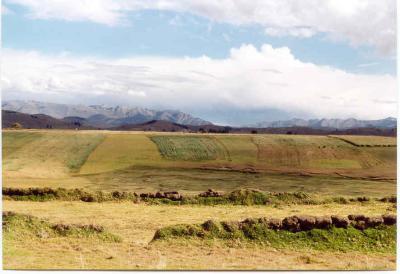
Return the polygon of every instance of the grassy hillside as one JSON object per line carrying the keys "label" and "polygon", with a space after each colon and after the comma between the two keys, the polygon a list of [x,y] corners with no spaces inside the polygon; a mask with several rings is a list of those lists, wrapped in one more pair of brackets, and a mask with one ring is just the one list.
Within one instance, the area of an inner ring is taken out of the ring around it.
{"label": "grassy hillside", "polygon": [[36,133],[27,132],[13,131],[15,132],[11,132],[3,133],[2,138],[2,154],[3,160],[9,158],[16,152],[24,146],[33,141],[43,136],[42,135],[42,134],[35,132]]}
{"label": "grassy hillside", "polygon": [[[356,196],[362,195],[379,197],[396,194],[396,182],[392,181],[378,181],[370,179],[353,179],[323,175],[306,176],[260,173],[252,173],[238,172],[226,170],[208,170],[179,168],[157,168],[157,169],[145,167],[113,172],[97,174],[83,177],[88,181],[85,184],[88,188],[98,190],[118,190],[143,192],[170,191],[177,190],[184,193],[195,194],[210,188],[222,191],[230,191],[241,188],[252,188],[267,191],[285,192],[302,191],[316,193],[323,195],[333,195]],[[44,186],[42,183],[34,186]]]}
{"label": "grassy hillside", "polygon": [[161,155],[165,158],[171,160],[195,161],[214,160],[224,160],[229,159],[228,154],[225,148],[221,144],[217,142],[216,138],[209,137],[195,136],[150,136],[151,140],[157,145]]}
{"label": "grassy hillside", "polygon": [[157,148],[151,140],[142,134],[108,134],[103,141],[90,155],[85,163],[80,170],[80,174],[100,173],[125,169],[137,165],[152,165],[162,160],[157,151]]}
{"label": "grassy hillside", "polygon": [[[325,136],[314,136],[311,138],[308,136],[292,136],[276,135],[274,136],[258,136],[253,139],[258,148],[258,158],[267,164],[273,166],[299,167],[317,169],[368,169],[382,164],[375,155],[375,151],[360,148],[336,138],[332,138]],[[373,142],[377,142],[379,138],[375,137],[363,137],[367,139],[374,139]],[[381,137],[383,143],[387,142],[386,137]],[[395,151],[389,148],[387,151]]]}
{"label": "grassy hillside", "polygon": [[[3,156],[3,170],[6,175],[9,171],[12,176],[23,176],[37,178],[55,178],[68,176],[70,172],[77,172],[93,150],[104,138],[101,134],[93,134],[87,133],[81,134],[73,132],[45,132],[39,134],[35,132],[30,133],[14,132],[11,131],[3,134],[5,142],[3,144],[4,151]],[[17,147],[13,144],[16,139]]]}
{"label": "grassy hillside", "polygon": [[268,191],[307,191],[325,194],[336,193],[354,195],[364,194],[375,196],[383,196],[395,193],[396,157],[396,147],[385,145],[390,141],[392,145],[396,142],[395,138],[358,136],[365,143],[369,142],[378,145],[367,147],[354,145],[339,138],[327,136],[275,135],[174,134],[91,131],[3,131],[3,185],[15,187],[43,186],[56,187],[85,187],[93,189],[140,191],[175,190],[186,192],[196,192],[211,188],[227,191],[243,187],[250,187]]}
{"label": "grassy hillside", "polygon": [[226,150],[229,157],[230,162],[239,165],[250,166],[256,164],[258,160],[257,157],[258,154],[257,147],[252,140],[254,137],[251,135],[218,135],[214,137],[223,145]]}
{"label": "grassy hillside", "polygon": [[343,135],[341,136],[331,136],[333,137],[347,141],[352,144],[356,146],[376,146],[381,147],[392,146],[396,146],[397,142],[396,138],[389,137],[375,136],[377,137],[369,136],[350,136]]}
{"label": "grassy hillside", "polygon": [[[247,269],[394,269],[396,257],[394,250],[394,230],[309,232],[297,234],[282,232],[269,232],[263,241],[256,242],[238,238],[232,239],[212,238],[202,239],[184,237],[151,241],[158,229],[182,224],[195,225],[210,219],[220,222],[240,221],[249,218],[282,218],[295,215],[310,215],[314,216],[360,214],[371,216],[396,213],[396,204],[361,197],[380,197],[396,195],[396,138],[377,137],[274,135],[248,134],[200,134],[98,131],[34,130],[4,130],[3,135],[3,187],[22,188],[36,187],[67,188],[51,196],[38,197],[21,197],[3,196],[3,210],[16,212],[16,217],[8,218],[3,229],[4,268],[10,269]],[[227,193],[242,188],[258,189],[273,193],[262,195],[255,191],[252,200],[245,195],[242,202],[225,204],[231,195],[215,198],[206,199],[186,195],[201,193],[209,188]],[[180,204],[155,200],[138,199],[134,194],[125,199],[115,198],[124,191],[143,193],[178,190],[189,202]],[[294,204],[287,192],[301,191],[305,202]],[[82,202],[82,197],[88,193],[95,193],[93,202]],[[308,202],[307,197],[316,197],[325,203]],[[79,198],[69,199],[68,192]],[[82,187],[83,191],[70,189]]]}

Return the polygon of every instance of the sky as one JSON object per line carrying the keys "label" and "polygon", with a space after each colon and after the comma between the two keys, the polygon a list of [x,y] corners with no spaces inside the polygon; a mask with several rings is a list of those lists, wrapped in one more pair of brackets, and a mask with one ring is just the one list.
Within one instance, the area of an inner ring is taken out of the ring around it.
{"label": "sky", "polygon": [[396,0],[390,0],[279,0],[223,0],[219,1],[207,0],[31,0],[2,0],[2,71],[1,76],[2,100],[26,99],[62,103],[91,105],[95,104],[135,106],[158,109],[177,109],[218,124],[246,125],[264,121],[283,120],[295,118],[340,118],[379,119],[397,115],[396,56]]}

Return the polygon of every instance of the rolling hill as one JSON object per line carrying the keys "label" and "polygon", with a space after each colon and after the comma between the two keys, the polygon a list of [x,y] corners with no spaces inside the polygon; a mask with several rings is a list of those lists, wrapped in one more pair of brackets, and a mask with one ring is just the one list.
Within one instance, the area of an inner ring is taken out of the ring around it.
{"label": "rolling hill", "polygon": [[84,186],[95,190],[151,191],[179,189],[183,191],[196,192],[211,188],[230,190],[241,187],[261,189],[271,191],[285,191],[289,190],[331,193],[335,193],[340,190],[342,195],[368,193],[376,195],[383,192],[394,193],[396,186],[396,138],[376,136],[343,136],[277,135],[200,134],[108,131],[42,130],[33,131],[21,130],[3,130],[3,185],[16,187],[28,184],[32,186],[75,187]]}
{"label": "rolling hill", "polygon": [[137,131],[146,131],[169,132],[182,132],[205,133],[221,133],[262,134],[266,134],[311,135],[361,135],[384,136],[396,136],[397,132],[396,128],[354,128],[338,130],[339,129],[323,128],[297,127],[283,127],[279,128],[275,127],[264,128],[246,127],[233,127],[213,125],[194,126],[184,125],[163,121],[154,120],[140,124],[129,124],[113,128],[110,130]]}
{"label": "rolling hill", "polygon": [[28,114],[12,111],[2,110],[2,128],[10,128],[14,127],[16,123],[27,129],[74,129],[78,128],[83,129],[91,129],[93,128],[83,123],[84,120],[76,118],[61,119],[57,119],[47,115],[41,114]]}

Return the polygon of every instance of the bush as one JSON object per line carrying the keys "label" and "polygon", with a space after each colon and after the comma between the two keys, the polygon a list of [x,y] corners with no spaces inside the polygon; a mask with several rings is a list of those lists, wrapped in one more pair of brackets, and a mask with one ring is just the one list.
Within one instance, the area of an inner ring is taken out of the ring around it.
{"label": "bush", "polygon": [[195,236],[200,237],[204,237],[204,233],[202,229],[198,226],[194,225],[176,225],[174,226],[166,227],[158,230],[156,231],[152,241],[160,239],[165,239],[173,237],[190,237]]}
{"label": "bush", "polygon": [[332,197],[332,201],[335,203],[342,204],[348,204],[349,202],[346,198],[342,197],[335,197],[333,199]]}
{"label": "bush", "polygon": [[20,214],[12,212],[3,212],[3,232],[5,232],[5,237],[37,237],[41,238],[64,237],[89,238],[97,238],[101,240],[115,242],[119,242],[123,240],[118,236],[107,232],[102,226],[90,224],[91,225],[71,224],[53,224],[49,222],[30,215]]}
{"label": "bush", "polygon": [[93,193],[87,192],[81,189],[71,189],[69,190],[62,188],[53,189],[49,188],[30,188],[26,189],[18,188],[2,188],[3,197],[8,197],[14,200],[46,201],[53,200],[83,201],[86,202],[100,202],[120,200],[127,200],[136,202],[138,198],[132,193],[123,192],[123,193],[116,195],[116,192],[110,193],[99,191]]}
{"label": "bush", "polygon": [[17,123],[13,123],[11,126],[12,129],[22,129],[23,127],[20,123],[16,122]]}
{"label": "bush", "polygon": [[[343,227],[336,227],[332,224],[322,229],[304,226],[305,216],[291,216],[292,220],[300,221],[300,230],[290,231],[292,229],[271,229],[269,225],[269,220],[264,218],[257,219],[251,218],[245,220],[241,222],[218,222],[209,220],[201,225],[186,225],[182,224],[168,227],[157,230],[152,241],[173,238],[186,238],[190,237],[209,238],[209,239],[216,238],[231,240],[239,240],[250,241],[256,243],[266,243],[271,246],[277,248],[331,250],[346,252],[351,251],[376,252],[395,252],[396,248],[396,227],[393,223],[393,216],[383,216],[393,224],[391,225],[379,225],[359,229],[353,225],[343,226],[344,221],[348,224],[348,217],[331,216],[335,220],[334,224],[338,224]],[[306,216],[310,219],[325,219],[320,217]],[[381,217],[369,217],[371,221],[376,221]]]}
{"label": "bush", "polygon": [[[2,190],[3,194],[3,199],[39,201],[60,200],[94,202],[119,201],[130,201],[134,202],[143,201],[152,204],[181,205],[189,204],[204,205],[210,206],[227,204],[240,205],[269,205],[278,206],[284,204],[323,204],[330,203],[347,204],[351,202],[369,202],[371,199],[367,197],[359,197],[347,199],[343,197],[334,197],[322,199],[304,192],[265,192],[254,189],[239,189],[226,194],[220,194],[213,196],[205,196],[201,194],[194,196],[183,196],[179,194],[167,195],[160,193],[143,193],[139,195],[131,192],[122,192],[118,191],[108,192],[99,191],[95,192],[90,192],[80,189],[69,189],[59,188],[55,189],[47,188],[8,188],[4,187]],[[374,199],[375,201],[396,203],[398,199],[394,196],[392,197],[386,197],[379,199]],[[175,198],[179,195],[179,199]]]}
{"label": "bush", "polygon": [[264,205],[269,203],[270,202],[269,195],[266,194],[258,190],[248,189],[239,189],[241,190],[234,191],[230,193],[227,197],[229,200],[235,204],[246,205]]}

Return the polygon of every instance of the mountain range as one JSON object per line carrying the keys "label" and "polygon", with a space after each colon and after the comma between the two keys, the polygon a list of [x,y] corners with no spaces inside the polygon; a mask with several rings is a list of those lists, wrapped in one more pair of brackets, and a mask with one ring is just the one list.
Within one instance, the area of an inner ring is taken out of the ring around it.
{"label": "mountain range", "polygon": [[[88,106],[82,105],[74,105],[51,103],[34,101],[14,100],[12,101],[6,101],[2,103],[2,110],[13,111],[28,114],[42,114],[47,115],[53,118],[60,119],[64,122],[70,125],[78,124],[84,127],[99,128],[115,128],[134,125],[144,124],[151,121],[165,121],[174,124],[193,126],[197,126],[214,125],[210,122],[180,111],[174,110],[154,110],[145,108],[121,106],[116,106],[92,105]],[[281,128],[302,127],[316,129],[334,129],[343,130],[357,128],[375,128],[392,129],[397,127],[397,119],[392,117],[378,120],[360,120],[352,118],[346,119],[312,119],[308,120],[302,119],[296,119],[268,122],[261,122],[246,128]]]}
{"label": "mountain range", "polygon": [[153,120],[161,120],[184,125],[203,125],[212,124],[209,122],[182,112],[174,110],[164,110],[162,111],[136,107],[116,106],[112,107],[101,105],[92,105],[88,106],[82,105],[72,105],[32,101],[14,100],[8,101],[2,103],[2,110],[14,111],[29,114],[44,114],[58,119],[75,120],[79,120],[83,125],[90,126],[97,128],[110,128],[128,124],[138,124],[147,122]]}
{"label": "mountain range", "polygon": [[371,127],[380,128],[393,128],[397,127],[397,119],[392,117],[387,118],[378,120],[360,120],[352,118],[346,119],[309,119],[311,120],[297,119],[285,120],[281,121],[265,122],[258,123],[253,126],[260,128],[271,128],[294,127],[306,127],[318,129],[327,128],[338,129],[365,128],[373,128]]}
{"label": "mountain range", "polygon": [[[128,131],[145,131],[168,132],[214,133],[216,133],[267,134],[288,134],[323,135],[363,135],[396,136],[397,128],[356,128],[340,130],[329,128],[324,128],[318,129],[306,127],[276,127],[262,128],[238,127],[220,126],[211,124],[198,126],[190,125],[183,125],[161,120],[153,120],[139,124],[127,124],[112,128],[108,128],[109,130]],[[97,128],[85,125],[85,118],[75,117],[67,117],[62,119],[58,119],[44,114],[29,114],[6,110],[2,110],[2,128],[12,128],[16,129],[20,128],[31,129],[81,129],[92,130]]]}
{"label": "mountain range", "polygon": [[78,120],[64,119],[59,119],[43,114],[27,114],[14,111],[6,110],[2,110],[2,128],[14,128],[18,123],[20,127],[28,129],[74,129],[78,128],[83,129],[94,129],[93,127],[87,126],[83,124]]}

